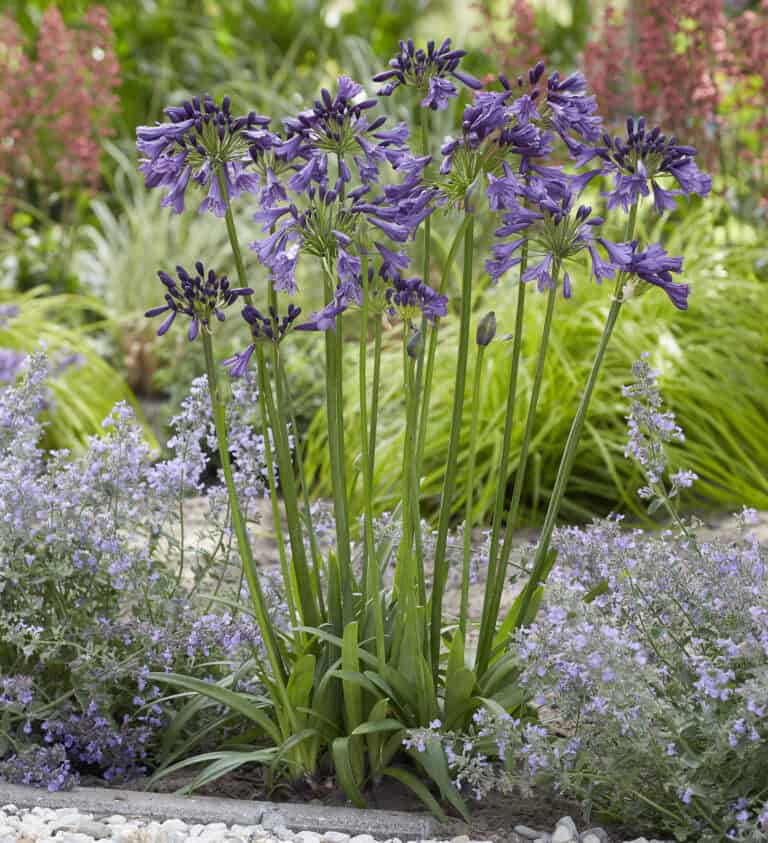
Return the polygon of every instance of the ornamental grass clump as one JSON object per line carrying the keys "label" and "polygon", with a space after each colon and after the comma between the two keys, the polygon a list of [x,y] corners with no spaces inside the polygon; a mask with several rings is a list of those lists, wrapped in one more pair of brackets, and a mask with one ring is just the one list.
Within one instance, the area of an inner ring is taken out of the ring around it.
{"label": "ornamental grass clump", "polygon": [[[581,73],[563,76],[538,64],[514,83],[503,76],[487,88],[459,68],[464,52],[430,42],[422,50],[405,40],[387,68],[375,77],[379,96],[403,96],[420,113],[415,141],[407,122],[389,126],[365,86],[343,75],[304,110],[277,123],[270,117],[235,117],[228,97],[219,104],[206,95],[166,110],[167,121],[136,130],[148,187],[168,188],[165,202],[177,213],[197,187],[205,193],[198,212],[224,218],[232,255],[193,280],[179,269],[183,289],[161,272],[167,302],[146,315],[167,315],[160,334],[180,315],[189,319],[188,337],[202,344],[219,457],[252,614],[265,649],[256,664],[265,695],[259,699],[173,673],[151,673],[151,681],[208,696],[243,716],[254,728],[240,745],[161,766],[160,774],[204,762],[193,787],[252,762],[293,781],[332,771],[351,802],[364,806],[366,789],[388,776],[410,787],[437,815],[445,803],[466,815],[463,790],[471,779],[450,777],[451,755],[441,743],[414,744],[408,734],[436,723],[456,734],[466,733],[484,712],[525,721],[531,711],[517,655],[508,648],[518,629],[532,625],[557,552],[550,541],[606,349],[624,303],[656,285],[683,311],[690,289],[674,279],[683,262],[636,235],[638,206],[654,184],[658,211],[667,211],[679,192],[658,193],[656,179],[671,173],[684,193],[707,194],[710,182],[695,167],[696,152],[630,121],[628,143],[603,141],[601,119]],[[470,448],[465,517],[471,522],[472,477],[485,352],[498,330],[492,313],[471,325],[483,267],[518,299],[507,390],[500,478],[508,476],[522,337],[530,308],[547,308],[512,499],[500,480],[495,498],[482,620],[469,617],[468,592],[472,570],[471,523],[463,525],[460,618],[446,618],[443,606],[450,564],[449,533],[459,486],[459,444],[468,431]],[[545,380],[554,306],[574,307],[582,265],[613,287],[607,319],[567,442],[528,580],[507,616],[499,615],[541,385]],[[238,492],[227,412],[232,384],[251,372],[259,388],[253,410],[263,439],[289,625],[279,629],[272,620],[243,512],[249,499]],[[284,344],[297,329],[323,335],[326,438],[332,481],[334,543],[331,551],[320,549],[300,441],[292,439],[292,385],[284,364]],[[378,417],[382,392],[381,351],[384,324],[398,335],[403,365],[392,390],[402,411],[402,461],[396,505],[397,541],[380,533],[374,511]],[[435,535],[424,530],[420,501],[424,447],[430,433],[430,399],[442,325],[452,311],[459,313],[452,415]],[[622,217],[625,232],[619,243],[598,235],[604,221],[582,197],[588,184],[614,173],[632,185],[607,212]],[[352,311],[356,311],[358,441],[347,436],[350,377],[343,351]],[[430,144],[432,114],[460,96],[469,98],[456,131],[435,151]],[[222,361],[216,351],[218,322],[233,315],[234,298],[244,320],[243,350]],[[435,285],[430,218],[436,213],[456,227]],[[315,283],[324,305],[306,318],[291,300],[301,284]],[[251,198],[255,211],[244,251],[231,204]],[[497,239],[491,255],[478,256],[477,220],[494,221]],[[461,254],[460,295],[451,303],[446,282]],[[411,268],[411,243],[422,240],[423,272]],[[352,494],[362,499],[361,530],[350,517]],[[222,275],[234,267],[238,287],[225,289]],[[531,281],[546,300],[525,301]],[[468,382],[472,385],[468,427],[463,413]],[[358,492],[348,478],[348,464],[357,466]]]}

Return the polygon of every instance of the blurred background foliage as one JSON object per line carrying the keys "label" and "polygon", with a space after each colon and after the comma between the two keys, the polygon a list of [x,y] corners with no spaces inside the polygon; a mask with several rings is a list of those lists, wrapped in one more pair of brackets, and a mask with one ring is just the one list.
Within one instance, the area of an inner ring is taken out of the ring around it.
{"label": "blurred background foliage", "polygon": [[[162,107],[201,92],[231,96],[238,111],[252,109],[278,118],[302,110],[341,71],[363,81],[385,66],[401,37],[452,39],[469,51],[466,68],[487,79],[500,69],[513,78],[541,57],[564,72],[585,69],[609,126],[640,108],[699,145],[716,177],[712,200],[681,207],[668,231],[666,248],[685,256],[686,279],[694,285],[690,312],[678,316],[653,296],[625,308],[571,485],[567,515],[577,519],[616,508],[633,511],[635,476],[623,453],[625,407],[620,390],[632,360],[647,349],[661,368],[663,389],[688,434],[686,460],[705,480],[692,504],[732,508],[743,502],[768,509],[768,326],[767,147],[768,1],[671,0],[613,4],[583,0],[307,0],[106,0],[103,15],[84,0],[4,0],[0,34],[0,386],[12,378],[22,357],[42,341],[68,360],[54,389],[48,444],[74,447],[97,428],[111,402],[134,394],[162,420],[172,414],[191,377],[203,371],[196,348],[168,337],[160,344],[141,313],[161,299],[155,271],[198,259],[231,271],[224,227],[211,218],[172,215],[140,181],[133,145],[135,126],[162,119]],[[557,333],[526,493],[527,515],[534,521],[545,506],[561,447],[607,303],[605,292],[577,278],[575,298],[558,304]],[[312,337],[300,337],[285,347],[295,406],[319,494],[328,490],[319,348]],[[399,467],[399,342],[396,330],[386,333],[378,484],[380,509],[389,506]],[[508,345],[497,341],[492,348],[483,413],[477,516],[487,515],[499,444]],[[439,356],[424,488],[426,510],[434,503],[449,422],[453,326],[447,324]],[[503,286],[476,296],[477,313],[496,309],[501,335],[511,328],[515,294]],[[433,115],[433,149],[459,120],[456,110]],[[433,223],[434,253],[440,256],[455,224],[447,215]],[[530,365],[543,309],[532,296],[526,362]],[[298,303],[312,310],[321,295],[307,276]],[[230,319],[222,336],[222,353],[238,344],[238,324]],[[392,117],[408,118],[408,104],[393,97],[381,105]],[[244,203],[236,209],[246,239],[250,208]],[[349,385],[350,434],[354,433],[354,384]],[[490,247],[492,223],[488,220],[479,251]],[[30,80],[39,80],[37,100],[29,101]],[[68,73],[51,74],[52,61]]]}

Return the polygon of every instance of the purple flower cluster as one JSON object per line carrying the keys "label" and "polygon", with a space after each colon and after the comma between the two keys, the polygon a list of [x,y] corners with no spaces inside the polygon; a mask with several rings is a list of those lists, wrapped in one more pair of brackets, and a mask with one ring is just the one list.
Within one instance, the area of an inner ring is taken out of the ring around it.
{"label": "purple flower cluster", "polygon": [[404,321],[412,320],[421,314],[433,323],[439,318],[447,315],[447,296],[438,293],[426,284],[419,278],[404,279],[396,276],[393,285],[386,290],[385,299],[392,316],[397,315]]}
{"label": "purple flower cluster", "polygon": [[416,88],[423,97],[421,103],[423,107],[435,110],[447,108],[449,99],[458,97],[458,89],[448,76],[453,78],[471,89],[478,90],[482,87],[482,83],[470,75],[458,69],[461,59],[466,55],[465,51],[451,49],[451,39],[448,38],[437,48],[434,41],[428,41],[425,49],[416,49],[412,39],[400,40],[400,52],[389,61],[389,69],[374,75],[373,81],[386,84],[377,92],[379,96],[389,96],[400,86],[411,86]]}
{"label": "purple flower cluster", "polygon": [[196,338],[201,328],[210,331],[210,319],[214,314],[219,321],[225,321],[224,309],[234,304],[239,298],[254,294],[251,288],[231,288],[226,276],[218,277],[214,270],[210,269],[206,274],[204,265],[198,261],[195,265],[196,275],[191,275],[181,266],[176,267],[179,286],[171,276],[162,271],[157,272],[160,280],[167,290],[165,296],[166,304],[149,310],[145,313],[145,317],[153,317],[168,312],[168,316],[157,331],[159,337],[166,333],[178,315],[182,314],[192,318],[187,337],[192,341]]}
{"label": "purple flower cluster", "polygon": [[46,788],[52,792],[72,789],[78,784],[79,778],[73,770],[64,748],[60,744],[51,747],[43,746],[32,747],[21,752],[0,760],[0,782]]}
{"label": "purple flower cluster", "polygon": [[[603,238],[595,238],[593,231],[604,223],[603,217],[592,216],[592,207],[581,205],[575,207],[576,193],[564,176],[552,174],[547,179],[536,176],[530,178],[524,191],[531,208],[515,204],[502,216],[502,225],[495,231],[498,238],[514,238],[496,245],[493,250],[494,260],[487,260],[486,267],[492,278],[496,281],[522,260],[522,246],[527,245],[529,265],[521,277],[523,282],[536,281],[539,291],[556,286],[553,274],[555,268],[563,270],[561,281],[564,297],[571,296],[571,281],[565,263],[579,257],[582,253],[589,256],[592,275],[599,284],[603,279],[610,278],[627,263],[631,256],[631,250],[627,244],[618,244]],[[608,259],[603,258],[597,248],[597,242],[605,249]]]}
{"label": "purple flower cluster", "polygon": [[45,720],[40,724],[44,742],[50,746],[63,748],[71,764],[81,771],[92,769],[97,770],[107,782],[125,782],[144,774],[148,747],[164,723],[159,706],[153,705],[149,714],[131,717],[126,713],[117,724],[111,716],[105,716],[96,702],[91,701],[82,713],[72,710],[61,712],[58,717]]}
{"label": "purple flower cluster", "polygon": [[[603,134],[604,146],[596,148],[596,153],[604,162],[602,172],[614,175],[614,190],[607,193],[609,210],[619,205],[626,211],[642,197],[653,193],[654,204],[658,213],[676,209],[676,196],[696,194],[705,197],[711,190],[712,178],[699,170],[694,160],[697,154],[697,148],[678,144],[675,137],[666,138],[658,126],[646,134],[644,117],[635,122],[631,117],[627,119],[627,135],[625,139]],[[665,177],[675,181],[680,190],[662,188],[658,180]]]}
{"label": "purple flower cluster", "polygon": [[252,112],[243,117],[232,116],[229,97],[225,97],[220,107],[209,95],[184,102],[181,107],[169,107],[164,111],[170,122],[137,128],[137,150],[144,156],[139,167],[149,188],[159,187],[168,189],[162,203],[180,214],[184,210],[185,194],[190,180],[207,189],[207,193],[198,210],[202,213],[209,211],[220,217],[224,217],[229,199],[246,192],[255,192],[260,186],[259,176],[247,170],[251,161],[246,133],[261,135],[259,130],[268,125],[270,120]]}

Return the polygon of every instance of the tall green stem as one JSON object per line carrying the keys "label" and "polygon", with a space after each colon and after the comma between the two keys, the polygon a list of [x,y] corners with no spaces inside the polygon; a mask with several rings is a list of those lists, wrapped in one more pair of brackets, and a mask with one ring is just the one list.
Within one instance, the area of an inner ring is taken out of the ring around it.
{"label": "tall green stem", "polygon": [[517,386],[523,331],[526,286],[522,281],[522,275],[527,267],[528,246],[527,241],[523,246],[517,289],[517,302],[512,354],[510,370],[502,448],[495,499],[485,592],[481,619],[480,636],[476,664],[478,676],[483,674],[487,666],[500,603],[501,595],[497,595],[496,576],[501,527],[506,496],[508,471],[517,392]]}
{"label": "tall green stem", "polygon": [[469,590],[473,512],[474,474],[475,474],[479,403],[481,388],[483,363],[486,346],[480,344],[477,351],[474,374],[471,403],[471,421],[469,451],[469,460],[466,477],[465,498],[465,513],[462,578],[459,624],[463,639],[466,640],[469,600]]}
{"label": "tall green stem", "polygon": [[362,274],[363,296],[362,300],[359,357],[359,393],[361,424],[361,450],[364,503],[366,563],[366,600],[370,599],[373,607],[376,636],[376,648],[379,671],[382,672],[386,663],[386,652],[383,613],[380,590],[380,580],[376,554],[374,528],[373,505],[373,465],[370,459],[368,443],[368,404],[366,378],[369,297],[368,264],[367,254],[362,257]]}
{"label": "tall green stem", "polygon": [[418,401],[415,389],[415,361],[408,353],[408,326],[404,322],[402,343],[406,420],[403,447],[402,478],[402,535],[400,543],[398,566],[396,576],[396,585],[399,592],[404,588],[410,589],[416,584],[418,588],[420,605],[425,605],[426,599],[423,565],[417,564],[413,553],[414,533],[414,518],[418,510],[413,506],[413,499],[418,493],[418,484],[415,469],[416,428],[418,405]]}
{"label": "tall green stem", "polygon": [[291,585],[295,587],[298,594],[303,622],[309,626],[315,626],[322,622],[316,600],[302,536],[295,476],[287,433],[282,414],[278,411],[267,375],[266,364],[262,347],[258,345],[256,351],[260,392],[264,393],[267,413],[272,429],[274,439],[287,522],[292,552],[292,568]]}
{"label": "tall green stem", "polygon": [[[341,317],[336,317],[336,331],[329,330],[325,332],[326,374],[326,409],[328,425],[329,452],[331,467],[336,533],[336,551],[341,572],[342,604],[344,623],[351,618],[352,579],[350,538],[347,503],[343,416],[342,405],[343,397],[341,385],[342,372],[341,368],[342,336]],[[324,264],[325,297],[327,304],[333,299],[334,285],[331,270]]]}
{"label": "tall green stem", "polygon": [[[428,424],[434,368],[440,321],[436,320],[429,330],[429,339],[421,399],[421,407],[419,415],[419,427],[417,443],[417,473],[420,478],[426,439],[426,433]],[[464,239],[471,216],[467,214],[455,234],[444,265],[439,291],[441,294],[445,293],[452,268],[459,248]]]}
{"label": "tall green stem", "polygon": [[211,336],[205,329],[202,335],[209,389],[222,469],[224,474],[230,505],[232,521],[255,613],[264,642],[270,664],[276,681],[282,685],[288,678],[282,661],[251,550],[246,527],[234,482],[229,456],[228,439],[225,415],[225,408],[220,396]]}
{"label": "tall green stem", "polygon": [[[293,467],[287,438],[285,417],[282,404],[275,406],[264,363],[263,349],[260,345],[255,349],[259,371],[259,398],[261,406],[265,443],[268,439],[269,433],[267,425],[271,426],[275,443],[291,544],[293,566],[304,623],[314,625],[320,622],[320,616],[314,600],[299,519]],[[247,288],[247,277],[223,171],[219,169],[217,175],[221,194],[225,203],[225,220],[231,248],[240,284]],[[270,470],[270,492],[274,501],[278,500],[275,494],[274,481]],[[275,529],[280,530],[279,513],[275,519]],[[247,303],[252,303],[252,296],[245,296]],[[288,580],[285,584],[287,590],[292,585]]]}
{"label": "tall green stem", "polygon": [[512,546],[513,536],[516,526],[525,478],[530,446],[533,436],[538,405],[552,325],[552,321],[557,294],[556,286],[559,278],[559,264],[553,268],[553,281],[555,285],[549,292],[544,324],[540,341],[525,427],[520,451],[511,501],[507,512],[505,534],[494,582],[488,581],[487,588],[492,588],[492,601],[489,607],[488,619],[493,618],[483,631],[483,670],[487,667],[496,619],[497,618]]}
{"label": "tall green stem", "polygon": [[[413,511],[413,529],[416,547],[417,559],[417,564],[423,568],[423,543],[421,531],[420,486],[421,475],[418,459],[412,467],[416,477],[416,493],[412,503]],[[418,409],[424,374],[426,344],[425,339],[429,330],[426,316],[422,315],[420,330],[422,339],[422,343],[418,357],[414,390],[415,394],[414,398]],[[429,284],[431,272],[431,217],[427,216],[423,224],[424,238],[424,246],[422,279],[425,284]],[[420,108],[421,142],[421,155],[426,156],[429,151],[429,109]],[[415,456],[418,456],[418,443],[415,450]],[[431,330],[437,330],[435,325]]]}
{"label": "tall green stem", "polygon": [[[524,590],[517,617],[518,626],[525,621],[534,593],[543,579],[546,570],[550,544],[560,507],[571,472],[577,448],[587,415],[592,395],[607,348],[622,305],[621,295],[626,278],[626,273],[618,273],[613,298],[588,379],[568,436],[559,466],[533,562],[533,569]],[[629,214],[625,236],[626,241],[632,240],[634,233],[639,205],[634,204]]]}
{"label": "tall green stem", "polygon": [[432,670],[435,678],[438,674],[442,626],[442,609],[444,592],[447,580],[448,562],[446,555],[447,539],[457,474],[469,341],[469,333],[472,305],[471,299],[472,285],[474,241],[474,218],[467,209],[468,221],[464,238],[464,260],[462,282],[461,314],[452,417],[446,467],[442,492],[436,547],[435,551],[430,631],[430,649]]}
{"label": "tall green stem", "polygon": [[[242,287],[248,287],[245,268],[230,202],[227,186],[223,171],[220,167],[217,174],[220,192],[225,204],[225,221],[229,238],[230,245],[235,263],[239,281]],[[245,296],[247,304],[252,304],[252,296]]]}
{"label": "tall green stem", "polygon": [[378,425],[378,416],[381,366],[382,336],[382,318],[377,314],[374,326],[374,359],[372,384],[371,410],[369,444],[369,458],[371,478],[375,478],[375,465],[376,437]]}

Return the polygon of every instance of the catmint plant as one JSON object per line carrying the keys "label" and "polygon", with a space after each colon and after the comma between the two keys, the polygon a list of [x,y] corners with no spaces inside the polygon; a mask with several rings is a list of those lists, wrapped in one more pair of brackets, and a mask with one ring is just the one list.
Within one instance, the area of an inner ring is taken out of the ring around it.
{"label": "catmint plant", "polygon": [[[205,593],[213,592],[228,601],[239,578],[240,561],[230,533],[227,498],[216,485],[207,493],[205,525],[193,531],[184,518],[184,498],[205,493],[203,479],[216,438],[206,378],[196,381],[173,422],[168,457],[158,461],[132,411],[121,403],[104,421],[104,436],[89,438],[82,453],[43,452],[39,444],[45,428],[40,416],[49,403],[47,384],[56,367],[37,352],[24,361],[19,382],[0,389],[0,453],[4,467],[0,489],[0,643],[3,672],[0,687],[0,780],[60,789],[72,786],[80,772],[94,773],[111,782],[129,781],[155,765],[163,731],[175,706],[159,703],[160,687],[148,678],[151,671],[177,671],[218,680],[229,670],[242,671],[252,681],[247,663],[265,652],[262,635],[249,614],[220,610]],[[267,471],[263,442],[251,426],[255,384],[245,378],[237,384],[227,410],[236,489],[248,503],[244,512],[252,528],[256,513],[253,504],[264,495]],[[284,596],[267,582],[270,619],[279,630],[287,626]],[[210,709],[189,725],[201,729],[212,722]]]}

